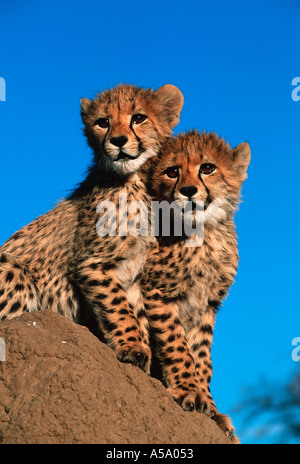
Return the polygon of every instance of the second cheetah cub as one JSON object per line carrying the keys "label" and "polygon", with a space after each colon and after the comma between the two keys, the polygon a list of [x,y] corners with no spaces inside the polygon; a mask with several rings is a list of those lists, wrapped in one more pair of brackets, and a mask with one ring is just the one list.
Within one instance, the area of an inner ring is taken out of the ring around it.
{"label": "second cheetah cub", "polygon": [[[191,207],[189,213],[196,215],[197,205],[202,205],[202,216],[204,220],[203,239],[201,246],[187,246],[187,237],[184,233],[175,235],[173,227],[173,236],[160,236],[156,247],[149,252],[142,280],[142,284],[146,310],[158,356],[161,362],[165,384],[177,402],[186,410],[196,409],[205,412],[213,418],[227,435],[233,437],[233,428],[228,417],[219,413],[210,394],[210,382],[212,374],[211,347],[216,313],[234,280],[238,263],[238,254],[235,227],[233,218],[239,202],[241,186],[245,179],[248,165],[250,161],[250,149],[248,144],[244,143],[233,149],[214,133],[209,134],[194,131],[176,137],[163,145],[161,155],[150,160],[145,169],[149,191],[156,200],[166,200],[176,206],[180,212],[180,222],[184,219],[184,207],[188,201]],[[171,221],[173,226],[175,215]]]}

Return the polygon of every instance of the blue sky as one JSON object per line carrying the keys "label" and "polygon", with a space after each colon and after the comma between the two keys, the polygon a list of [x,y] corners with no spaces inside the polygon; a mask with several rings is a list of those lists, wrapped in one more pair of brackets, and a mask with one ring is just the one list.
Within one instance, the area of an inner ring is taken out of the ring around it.
{"label": "blue sky", "polygon": [[[0,58],[0,76],[6,80],[6,102],[0,101],[0,154],[1,158],[0,207],[0,243],[4,242],[11,234],[49,209],[82,179],[90,160],[90,151],[83,137],[79,109],[80,97],[92,98],[97,92],[123,82],[157,88],[166,83],[173,83],[183,91],[185,101],[180,124],[175,130],[175,134],[193,128],[216,132],[227,139],[232,146],[248,140],[252,151],[252,159],[243,193],[243,202],[236,218],[241,259],[236,282],[217,319],[213,351],[214,373],[212,391],[220,411],[228,414],[236,402],[243,398],[243,388],[258,382],[261,377],[283,381],[299,366],[291,359],[292,339],[300,336],[299,303],[296,296],[299,285],[299,227],[300,103],[292,100],[292,79],[300,75],[300,5],[297,0],[197,1],[103,2],[86,0],[40,2],[33,0],[11,2],[1,0]],[[248,432],[240,433],[242,440],[250,443],[258,441]],[[232,414],[237,430],[242,425],[240,416]]]}

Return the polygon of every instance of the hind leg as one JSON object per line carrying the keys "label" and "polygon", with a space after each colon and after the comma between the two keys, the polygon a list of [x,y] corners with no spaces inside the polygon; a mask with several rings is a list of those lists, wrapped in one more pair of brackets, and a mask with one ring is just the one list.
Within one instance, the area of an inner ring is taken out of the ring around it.
{"label": "hind leg", "polygon": [[38,309],[38,300],[36,287],[28,272],[18,260],[7,254],[0,254],[0,320],[9,319],[19,316],[23,313],[33,311]]}

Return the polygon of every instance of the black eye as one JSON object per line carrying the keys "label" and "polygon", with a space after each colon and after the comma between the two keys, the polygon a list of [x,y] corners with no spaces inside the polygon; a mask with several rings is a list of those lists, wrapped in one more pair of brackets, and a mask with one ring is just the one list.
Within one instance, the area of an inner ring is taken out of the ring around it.
{"label": "black eye", "polygon": [[95,125],[97,125],[102,128],[108,128],[109,126],[109,119],[105,118],[99,118],[95,123]]}
{"label": "black eye", "polygon": [[179,176],[179,169],[176,167],[171,167],[169,168],[165,171],[165,174],[170,178],[175,179],[173,178],[178,178]]}
{"label": "black eye", "polygon": [[132,124],[136,124],[136,125],[140,124],[146,120],[147,118],[147,116],[142,114],[136,114],[132,116],[131,122]]}
{"label": "black eye", "polygon": [[210,174],[215,171],[216,167],[214,164],[209,163],[205,163],[200,166],[200,174],[204,174],[206,175]]}

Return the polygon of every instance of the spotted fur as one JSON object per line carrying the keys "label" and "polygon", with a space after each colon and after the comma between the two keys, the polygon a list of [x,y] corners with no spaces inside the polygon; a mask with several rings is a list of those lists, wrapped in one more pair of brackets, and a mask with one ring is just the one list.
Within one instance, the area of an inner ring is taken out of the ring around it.
{"label": "spotted fur", "polygon": [[[166,85],[155,91],[128,85],[121,85],[98,95],[93,101],[81,99],[81,113],[88,142],[94,153],[94,159],[87,178],[67,199],[62,201],[52,210],[14,234],[0,249],[0,319],[10,319],[28,311],[49,309],[62,314],[71,320],[89,325],[115,350],[119,360],[139,365],[144,371],[149,371],[151,355],[148,342],[147,325],[140,289],[136,279],[143,265],[145,255],[154,240],[150,237],[119,236],[119,228],[123,214],[119,207],[119,196],[126,193],[129,203],[137,199],[149,204],[149,198],[137,172],[143,163],[158,152],[163,141],[171,135],[172,128],[178,123],[183,101],[182,93],[173,85]],[[99,236],[96,229],[99,218],[97,207],[98,203],[109,200],[116,205],[119,215],[116,236]],[[128,214],[127,223],[131,220]]]}
{"label": "spotted fur", "polygon": [[[204,240],[202,246],[187,246],[187,239],[186,235],[168,237],[160,236],[157,245],[149,252],[142,279],[142,285],[146,310],[158,355],[162,365],[165,384],[177,402],[186,410],[196,410],[208,413],[228,435],[232,436],[233,428],[229,418],[219,413],[211,396],[209,387],[212,374],[211,349],[215,319],[217,311],[234,280],[238,263],[237,241],[233,217],[239,202],[241,186],[246,177],[246,173],[250,158],[250,150],[247,142],[233,149],[215,134],[200,133],[193,131],[176,137],[164,145],[160,156],[154,158],[144,166],[144,173],[148,188],[154,198],[159,201],[166,200],[171,204],[174,200],[181,208],[186,200],[204,205]],[[208,175],[200,172],[206,162],[216,166],[215,170]],[[169,178],[170,169],[179,174],[174,178]]]}

